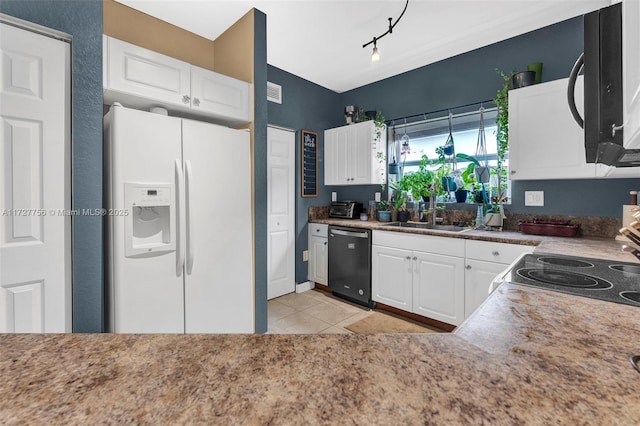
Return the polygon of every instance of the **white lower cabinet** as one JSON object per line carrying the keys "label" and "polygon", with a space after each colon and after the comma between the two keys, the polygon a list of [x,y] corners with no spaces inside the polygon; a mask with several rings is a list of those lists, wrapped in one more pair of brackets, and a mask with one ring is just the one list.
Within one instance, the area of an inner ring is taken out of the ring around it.
{"label": "white lower cabinet", "polygon": [[324,224],[319,224],[309,223],[308,240],[309,259],[308,270],[308,280],[318,284],[328,285],[328,225]]}
{"label": "white lower cabinet", "polygon": [[373,245],[372,248],[372,300],[400,309],[411,312],[413,308],[412,306],[413,292],[413,251]]}
{"label": "white lower cabinet", "polygon": [[483,302],[488,296],[488,290],[494,278],[508,267],[508,264],[488,262],[471,259],[466,259],[465,282],[465,318],[471,315]]}
{"label": "white lower cabinet", "polygon": [[374,231],[372,250],[372,297],[374,301],[406,311],[454,325],[459,325],[487,298],[489,286],[495,277],[504,270],[521,254],[533,251],[531,246],[425,235],[407,234],[384,231]]}
{"label": "white lower cabinet", "polygon": [[471,315],[483,302],[488,296],[488,291],[491,284],[495,277],[502,272],[518,257],[522,254],[532,252],[534,247],[524,245],[490,242],[486,241],[466,240],[465,280],[464,311],[465,318]]}
{"label": "white lower cabinet", "polygon": [[460,257],[445,256],[436,254],[415,252],[413,294],[413,312],[417,314],[438,320],[449,324],[458,325],[464,320],[464,298],[465,294],[464,269],[464,258]]}
{"label": "white lower cabinet", "polygon": [[372,251],[372,299],[377,302],[444,322],[449,324],[458,325],[464,320],[464,240],[444,237],[402,234],[382,231],[374,231]]}

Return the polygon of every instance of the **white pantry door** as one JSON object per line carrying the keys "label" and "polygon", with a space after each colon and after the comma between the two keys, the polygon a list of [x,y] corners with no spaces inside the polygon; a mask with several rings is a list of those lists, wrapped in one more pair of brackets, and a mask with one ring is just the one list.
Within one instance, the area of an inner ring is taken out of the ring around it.
{"label": "white pantry door", "polygon": [[267,298],[271,299],[295,291],[295,132],[268,127],[267,154],[267,192],[268,229],[267,268],[268,277]]}
{"label": "white pantry door", "polygon": [[70,184],[69,75],[70,51],[68,43],[1,23],[0,114],[0,332],[71,332],[71,263],[70,216],[60,212],[64,209],[70,209]]}

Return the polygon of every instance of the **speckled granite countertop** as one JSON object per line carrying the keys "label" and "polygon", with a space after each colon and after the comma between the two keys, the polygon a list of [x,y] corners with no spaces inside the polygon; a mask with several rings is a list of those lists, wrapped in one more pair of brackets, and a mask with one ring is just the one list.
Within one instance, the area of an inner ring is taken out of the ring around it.
{"label": "speckled granite countertop", "polygon": [[239,424],[248,425],[279,424],[594,424],[636,425],[640,416],[640,376],[630,365],[629,356],[640,353],[640,308],[511,285],[503,284],[454,334],[372,335],[87,335],[0,335],[0,424]]}
{"label": "speckled granite countertop", "polygon": [[455,238],[478,240],[536,246],[534,251],[567,255],[572,256],[590,257],[636,263],[640,263],[636,257],[621,250],[622,243],[611,238],[559,237],[553,237],[534,235],[511,231],[483,231],[470,229],[462,232],[455,232],[427,229],[394,227],[385,222],[326,218],[328,219],[314,219],[310,223],[319,223],[405,233],[444,236]]}
{"label": "speckled granite countertop", "polygon": [[[640,352],[640,308],[506,283],[502,285],[452,334],[304,335],[204,335],[22,334],[0,335],[0,424],[256,424],[485,424],[498,425],[531,424],[637,425],[640,418],[640,375],[630,366],[629,357]],[[619,244],[611,240],[548,238],[518,234],[469,231],[463,238],[538,244],[536,250],[633,261],[620,256]],[[374,228],[380,224],[363,222]]]}

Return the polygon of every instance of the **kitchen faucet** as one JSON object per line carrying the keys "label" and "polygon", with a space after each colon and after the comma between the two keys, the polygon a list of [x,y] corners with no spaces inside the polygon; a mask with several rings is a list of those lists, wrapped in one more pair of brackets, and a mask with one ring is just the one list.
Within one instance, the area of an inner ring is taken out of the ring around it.
{"label": "kitchen faucet", "polygon": [[437,217],[437,192],[435,189],[435,185],[432,185],[430,189],[429,210],[431,211],[432,219],[432,224],[435,225],[440,221],[442,223],[443,219]]}

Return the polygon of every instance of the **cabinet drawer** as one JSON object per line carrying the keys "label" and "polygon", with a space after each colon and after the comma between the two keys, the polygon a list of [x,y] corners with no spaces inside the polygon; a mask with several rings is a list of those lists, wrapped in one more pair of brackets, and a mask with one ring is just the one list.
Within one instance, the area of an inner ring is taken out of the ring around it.
{"label": "cabinet drawer", "polygon": [[372,244],[382,246],[419,251],[427,253],[432,253],[460,257],[465,257],[465,242],[463,239],[428,235],[405,234],[391,231],[378,231],[374,230],[373,235]]}
{"label": "cabinet drawer", "polygon": [[313,236],[326,237],[328,238],[328,225],[326,224],[308,223],[309,229],[309,236]]}
{"label": "cabinet drawer", "polygon": [[519,256],[524,253],[529,253],[533,251],[535,247],[533,246],[492,242],[472,240],[466,240],[466,258],[479,260],[483,261],[500,263],[505,264],[510,264]]}

